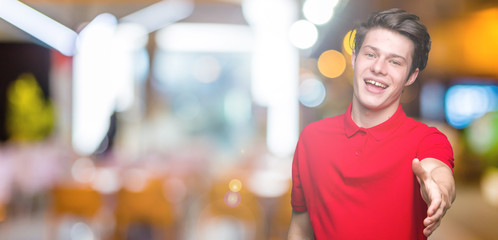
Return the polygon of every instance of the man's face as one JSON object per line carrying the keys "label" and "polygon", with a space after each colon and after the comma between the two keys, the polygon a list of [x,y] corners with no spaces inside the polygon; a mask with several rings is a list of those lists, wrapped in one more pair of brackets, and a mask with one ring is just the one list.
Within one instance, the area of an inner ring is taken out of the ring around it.
{"label": "man's face", "polygon": [[352,63],[354,70],[354,78],[353,82],[354,88],[354,100],[362,106],[370,110],[382,110],[390,107],[397,108],[404,87],[412,84],[415,80],[419,70],[417,69],[409,76],[408,76],[412,61],[413,43],[410,39],[396,32],[381,28],[374,28],[368,32],[359,51],[354,53],[352,59]]}

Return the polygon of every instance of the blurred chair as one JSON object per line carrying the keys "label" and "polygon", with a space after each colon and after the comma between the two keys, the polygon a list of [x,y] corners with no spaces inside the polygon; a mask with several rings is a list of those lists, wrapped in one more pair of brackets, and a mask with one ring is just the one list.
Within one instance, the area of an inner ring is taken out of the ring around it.
{"label": "blurred chair", "polygon": [[50,192],[51,198],[51,204],[49,217],[50,226],[48,239],[58,239],[59,237],[60,228],[64,219],[67,218],[78,219],[89,224],[89,225],[98,218],[98,215],[103,206],[103,200],[101,194],[97,191],[93,189],[89,185],[75,184],[58,184],[53,187]]}
{"label": "blurred chair", "polygon": [[7,210],[5,204],[0,202],[0,223],[4,222],[6,220],[7,216]]}
{"label": "blurred chair", "polygon": [[225,240],[237,239],[244,240],[256,240],[265,239],[264,212],[259,203],[257,197],[244,186],[238,191],[230,191],[229,184],[231,178],[225,177],[221,179],[215,180],[209,192],[201,213],[198,220],[197,239],[202,240]]}
{"label": "blurred chair", "polygon": [[137,191],[132,191],[125,188],[120,189],[117,195],[115,212],[116,226],[114,239],[118,240],[125,239],[135,239],[139,240],[156,239],[176,239],[175,215],[171,204],[166,198],[165,193],[164,178],[149,178],[146,183],[145,186]]}

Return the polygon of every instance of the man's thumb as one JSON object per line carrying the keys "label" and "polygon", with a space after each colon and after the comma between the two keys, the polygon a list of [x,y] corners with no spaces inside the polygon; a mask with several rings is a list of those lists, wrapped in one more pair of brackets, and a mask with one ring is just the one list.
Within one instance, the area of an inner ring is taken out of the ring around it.
{"label": "man's thumb", "polygon": [[422,167],[419,159],[418,158],[414,158],[412,162],[412,168],[413,172],[417,177],[420,183],[420,179],[418,178],[423,178],[423,176],[425,173],[424,169]]}

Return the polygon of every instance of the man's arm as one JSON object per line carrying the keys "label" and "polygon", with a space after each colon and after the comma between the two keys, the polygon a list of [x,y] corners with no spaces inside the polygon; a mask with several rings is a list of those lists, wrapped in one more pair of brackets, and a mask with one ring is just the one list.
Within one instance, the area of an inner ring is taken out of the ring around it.
{"label": "man's arm", "polygon": [[442,219],[446,212],[451,206],[456,197],[455,183],[454,180],[452,170],[443,162],[433,158],[426,158],[422,160],[414,159],[412,163],[412,169],[420,184],[421,195],[428,206],[427,217],[423,222],[425,227],[424,234],[427,236],[431,235],[440,224]]}
{"label": "man's arm", "polygon": [[287,240],[312,240],[313,238],[313,231],[309,217],[309,215],[307,211],[302,212],[294,211],[293,209],[291,221],[289,228],[288,236]]}

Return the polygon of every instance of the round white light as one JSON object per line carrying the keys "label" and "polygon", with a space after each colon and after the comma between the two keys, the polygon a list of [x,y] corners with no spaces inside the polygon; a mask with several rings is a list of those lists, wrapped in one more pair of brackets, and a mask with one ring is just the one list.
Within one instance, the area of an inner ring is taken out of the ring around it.
{"label": "round white light", "polygon": [[313,46],[316,42],[318,38],[318,31],[315,25],[308,21],[304,20],[299,20],[292,24],[290,30],[289,35],[291,43],[296,47],[302,49],[307,49]]}
{"label": "round white light", "polygon": [[326,90],[324,84],[320,81],[316,79],[312,78],[313,79],[308,79],[303,81],[300,85],[299,90],[299,99],[300,103],[307,107],[316,107],[320,105],[324,100],[326,96]]}
{"label": "round white light", "polygon": [[315,24],[320,25],[327,23],[332,17],[334,12],[334,8],[337,4],[339,0],[307,0],[303,5],[303,13],[306,19],[311,22]]}

